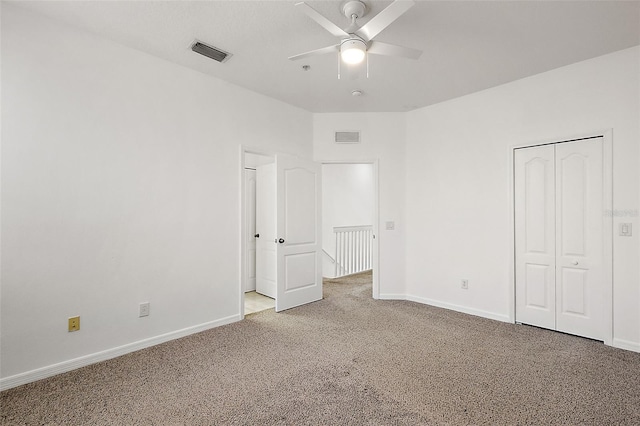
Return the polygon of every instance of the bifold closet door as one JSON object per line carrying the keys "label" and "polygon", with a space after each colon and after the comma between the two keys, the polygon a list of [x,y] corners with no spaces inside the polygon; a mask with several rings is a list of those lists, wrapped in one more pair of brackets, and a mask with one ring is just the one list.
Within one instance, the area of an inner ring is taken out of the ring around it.
{"label": "bifold closet door", "polygon": [[515,170],[515,242],[516,264],[515,270],[516,286],[516,321],[546,328],[555,329],[555,314],[556,310],[555,279],[555,171],[554,148],[553,144],[516,150],[514,162]]}
{"label": "bifold closet door", "polygon": [[516,150],[514,161],[516,282],[516,321],[590,338],[601,339],[603,335],[602,325],[603,305],[603,200],[602,137],[527,148]]}

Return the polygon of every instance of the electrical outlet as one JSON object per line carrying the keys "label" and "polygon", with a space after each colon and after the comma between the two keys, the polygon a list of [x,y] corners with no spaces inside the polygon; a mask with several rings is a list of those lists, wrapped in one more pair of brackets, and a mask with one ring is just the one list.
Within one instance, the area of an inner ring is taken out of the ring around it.
{"label": "electrical outlet", "polygon": [[68,331],[70,332],[79,331],[80,329],[80,316],[74,316],[76,317],[72,317],[68,318]]}
{"label": "electrical outlet", "polygon": [[461,288],[466,290],[467,288],[468,290],[468,280],[464,279],[462,280],[461,281]]}
{"label": "electrical outlet", "polygon": [[150,312],[150,303],[148,302],[144,302],[146,303],[141,303],[139,306],[139,317],[142,317],[149,316]]}

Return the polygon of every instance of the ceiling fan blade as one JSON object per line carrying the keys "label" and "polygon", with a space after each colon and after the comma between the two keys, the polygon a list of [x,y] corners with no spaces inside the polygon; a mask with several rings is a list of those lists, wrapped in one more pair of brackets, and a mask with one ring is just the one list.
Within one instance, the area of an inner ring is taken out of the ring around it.
{"label": "ceiling fan blade", "polygon": [[403,57],[416,60],[422,55],[422,51],[415,49],[395,45],[376,41],[373,41],[370,46],[367,50],[368,53],[380,55],[390,56]]}
{"label": "ceiling fan blade", "polygon": [[331,53],[338,52],[340,45],[334,45],[314,50],[300,54],[292,56],[287,59],[291,60],[296,60],[303,59],[308,57],[321,55]]}
{"label": "ceiling fan blade", "polygon": [[403,0],[396,0],[374,17],[356,32],[356,34],[368,40],[372,39],[394,21],[403,14],[416,3],[412,0],[407,1]]}
{"label": "ceiling fan blade", "polygon": [[335,24],[304,2],[300,2],[295,4],[296,7],[298,7],[306,14],[333,35],[337,37],[347,37],[350,35]]}

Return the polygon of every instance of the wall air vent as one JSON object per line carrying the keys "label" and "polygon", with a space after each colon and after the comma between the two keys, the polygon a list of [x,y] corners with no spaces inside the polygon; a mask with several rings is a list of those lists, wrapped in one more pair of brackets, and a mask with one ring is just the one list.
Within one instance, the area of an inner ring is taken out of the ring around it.
{"label": "wall air vent", "polygon": [[335,143],[346,144],[351,144],[360,143],[361,140],[359,131],[335,131]]}
{"label": "wall air vent", "polygon": [[195,39],[191,46],[191,50],[195,52],[203,55],[214,60],[222,63],[227,61],[232,55],[219,49],[205,44]]}

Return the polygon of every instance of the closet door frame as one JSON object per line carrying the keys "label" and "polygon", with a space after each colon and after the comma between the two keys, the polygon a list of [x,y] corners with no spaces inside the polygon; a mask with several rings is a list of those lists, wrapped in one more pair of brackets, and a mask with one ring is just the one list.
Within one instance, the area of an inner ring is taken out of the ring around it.
{"label": "closet door frame", "polygon": [[509,242],[510,258],[508,275],[510,279],[509,292],[509,322],[515,323],[516,299],[515,260],[515,196],[514,192],[515,166],[514,158],[516,149],[581,140],[591,138],[602,137],[603,151],[603,204],[602,209],[603,231],[603,268],[604,290],[602,321],[603,340],[606,345],[613,345],[613,215],[608,213],[613,212],[613,154],[612,139],[613,133],[612,129],[606,129],[571,136],[518,144],[510,146],[508,153],[509,157],[509,181],[509,202],[510,238]]}

